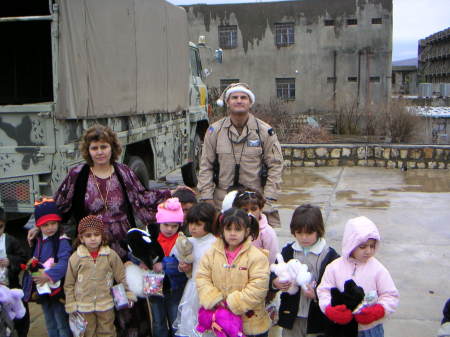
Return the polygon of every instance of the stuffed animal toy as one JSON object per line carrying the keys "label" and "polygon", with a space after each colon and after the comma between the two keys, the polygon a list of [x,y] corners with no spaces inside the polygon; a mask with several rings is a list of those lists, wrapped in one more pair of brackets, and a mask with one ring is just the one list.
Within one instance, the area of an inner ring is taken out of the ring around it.
{"label": "stuffed animal toy", "polygon": [[330,290],[331,294],[331,306],[328,306],[325,311],[326,315],[329,320],[329,324],[325,329],[325,336],[330,337],[357,337],[358,333],[358,323],[355,319],[352,313],[363,300],[365,296],[363,288],[357,286],[353,280],[347,280],[344,285],[344,291],[340,292],[338,288],[333,288]]}
{"label": "stuffed animal toy", "polygon": [[198,324],[196,330],[202,333],[207,331],[211,331],[218,337],[245,337],[243,330],[243,325],[241,317],[233,313],[225,307],[220,306],[214,310],[208,310],[202,307],[199,309],[198,316]]}
{"label": "stuffed animal toy", "polygon": [[144,274],[148,272],[147,271],[132,263],[126,263],[125,266],[125,273],[127,284],[131,292],[132,292],[138,297],[142,297],[140,298],[146,297],[143,290],[144,282],[143,283]]}
{"label": "stuffed animal toy", "polygon": [[291,282],[291,285],[287,292],[292,295],[298,292],[298,286],[295,284],[294,279],[291,274],[289,270],[288,264],[284,261],[283,257],[279,252],[276,256],[277,263],[272,264],[270,268],[272,272],[274,272],[277,276],[279,280],[279,281],[284,282],[288,281]]}
{"label": "stuffed animal toy", "polygon": [[164,253],[161,247],[157,241],[156,233],[149,233],[143,230],[136,228],[131,228],[127,233],[126,241],[128,246],[128,250],[130,251],[132,255],[141,261],[150,269],[152,269],[154,263],[161,261],[164,256]]}
{"label": "stuffed animal toy", "polygon": [[305,290],[307,290],[307,285],[311,283],[312,276],[310,272],[308,272],[308,267],[306,264],[302,264],[299,260],[295,259],[292,259],[287,262],[289,272],[291,276],[297,285],[302,287]]}
{"label": "stuffed animal toy", "polygon": [[0,285],[0,302],[3,308],[7,313],[11,320],[23,318],[26,312],[22,300],[24,294],[21,289],[10,289],[4,285]]}
{"label": "stuffed animal toy", "polygon": [[221,213],[223,214],[226,211],[231,208],[238,192],[237,190],[233,190],[226,194],[223,200],[222,205]]}
{"label": "stuffed animal toy", "polygon": [[[193,250],[193,246],[191,242],[190,242],[183,232],[179,232],[178,235],[175,246],[178,253],[177,257],[179,261],[179,262],[183,262],[188,264],[192,264],[194,261]],[[192,271],[187,273],[186,274],[187,277],[191,278],[192,274]]]}

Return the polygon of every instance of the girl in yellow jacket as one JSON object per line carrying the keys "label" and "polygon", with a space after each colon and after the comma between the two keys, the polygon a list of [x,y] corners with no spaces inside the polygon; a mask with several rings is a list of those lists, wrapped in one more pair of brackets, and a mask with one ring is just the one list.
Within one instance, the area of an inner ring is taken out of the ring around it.
{"label": "girl in yellow jacket", "polygon": [[197,289],[199,295],[200,305],[207,309],[213,309],[220,305],[227,306],[233,313],[242,316],[244,332],[247,337],[257,336],[266,337],[271,324],[270,318],[265,310],[265,298],[268,290],[269,276],[269,262],[268,258],[261,249],[255,247],[251,243],[258,235],[258,222],[253,216],[240,209],[231,208],[220,217],[220,226],[219,230],[220,238],[212,246],[201,259],[196,278]]}

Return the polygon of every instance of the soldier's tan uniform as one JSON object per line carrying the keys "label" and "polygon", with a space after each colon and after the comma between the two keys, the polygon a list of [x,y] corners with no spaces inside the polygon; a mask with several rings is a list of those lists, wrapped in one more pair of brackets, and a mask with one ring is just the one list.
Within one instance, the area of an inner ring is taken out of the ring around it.
{"label": "soldier's tan uniform", "polygon": [[[212,124],[206,133],[204,141],[197,187],[200,193],[200,199],[204,200],[213,199],[219,208],[228,188],[233,185],[234,178],[235,164],[240,164],[239,183],[248,188],[259,191],[269,200],[277,199],[282,179],[283,159],[280,144],[275,133],[270,125],[261,120],[256,118],[250,112],[247,124],[240,135],[230,121],[230,117],[226,117]],[[264,150],[264,160],[268,168],[268,178],[264,189],[261,184],[260,173],[263,155]],[[220,166],[220,170],[218,186],[213,183],[213,164],[217,155]],[[232,144],[230,137],[234,142]]]}

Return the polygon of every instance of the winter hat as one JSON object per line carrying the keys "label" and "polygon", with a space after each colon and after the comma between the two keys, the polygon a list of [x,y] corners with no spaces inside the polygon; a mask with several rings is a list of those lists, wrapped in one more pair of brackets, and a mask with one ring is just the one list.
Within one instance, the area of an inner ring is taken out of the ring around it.
{"label": "winter hat", "polygon": [[104,229],[104,224],[102,220],[98,217],[93,215],[89,215],[81,219],[78,226],[78,234],[82,234],[84,232],[89,229],[92,229],[100,233],[103,233]]}
{"label": "winter hat", "polygon": [[224,90],[219,98],[216,102],[218,106],[224,106],[224,103],[227,102],[228,98],[229,98],[230,94],[237,92],[243,92],[245,93],[249,96],[252,106],[255,102],[255,96],[253,92],[249,88],[248,84],[244,83],[232,83]]}
{"label": "winter hat", "polygon": [[444,307],[443,312],[444,317],[443,318],[441,324],[442,324],[450,322],[450,299],[448,299]]}
{"label": "winter hat", "polygon": [[232,206],[238,192],[237,190],[234,190],[230,192],[224,197],[222,204],[222,207],[221,212],[223,213],[229,209],[233,207]]}
{"label": "winter hat", "polygon": [[34,216],[35,214],[35,223],[37,227],[39,227],[45,224],[50,221],[61,221],[62,219],[56,204],[54,200],[50,198],[44,198],[40,201],[34,203],[35,209]]}
{"label": "winter hat", "polygon": [[156,216],[157,223],[184,223],[184,215],[181,204],[178,198],[174,198],[170,198],[158,205],[158,208]]}

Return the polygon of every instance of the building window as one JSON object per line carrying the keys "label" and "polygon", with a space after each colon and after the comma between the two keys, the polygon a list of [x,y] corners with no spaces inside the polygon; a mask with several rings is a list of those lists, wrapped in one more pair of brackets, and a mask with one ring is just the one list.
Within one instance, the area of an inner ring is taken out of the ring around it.
{"label": "building window", "polygon": [[351,82],[357,82],[357,77],[355,76],[350,76],[349,78],[348,76],[348,81]]}
{"label": "building window", "polygon": [[277,78],[276,81],[277,98],[285,100],[295,100],[295,78]]}
{"label": "building window", "polygon": [[347,19],[347,25],[357,25],[357,19]]}
{"label": "building window", "polygon": [[371,24],[382,24],[382,18],[372,18],[371,22],[373,23]]}
{"label": "building window", "polygon": [[370,78],[370,82],[372,82],[379,83],[380,81],[380,77],[378,76],[371,76]]}
{"label": "building window", "polygon": [[275,36],[276,40],[275,42],[276,46],[280,47],[283,46],[287,46],[295,43],[294,32],[294,24],[292,23],[278,23],[276,24],[275,25]]}
{"label": "building window", "polygon": [[327,26],[334,26],[335,22],[335,20],[333,19],[328,19],[324,20],[324,25]]}
{"label": "building window", "polygon": [[231,26],[219,26],[219,42],[220,48],[225,49],[232,49],[237,47],[237,28],[236,24]]}
{"label": "building window", "polygon": [[239,79],[221,79],[220,82],[220,91],[223,92],[227,86],[233,83],[239,83]]}
{"label": "building window", "polygon": [[335,78],[337,77],[327,77],[327,83],[335,83],[337,79]]}

